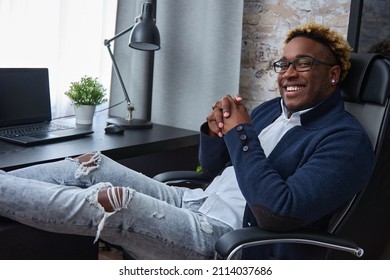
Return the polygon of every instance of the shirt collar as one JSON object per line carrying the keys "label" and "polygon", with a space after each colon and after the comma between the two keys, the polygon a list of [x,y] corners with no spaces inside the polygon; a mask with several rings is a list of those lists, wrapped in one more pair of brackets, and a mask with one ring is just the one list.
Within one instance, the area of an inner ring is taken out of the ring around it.
{"label": "shirt collar", "polygon": [[290,119],[288,116],[289,113],[286,107],[285,107],[283,99],[281,99],[281,103],[282,113],[283,118],[285,118],[287,120],[291,120],[296,119],[300,120],[300,116],[304,113],[309,111],[313,108],[310,108],[303,110],[295,112],[291,114]]}

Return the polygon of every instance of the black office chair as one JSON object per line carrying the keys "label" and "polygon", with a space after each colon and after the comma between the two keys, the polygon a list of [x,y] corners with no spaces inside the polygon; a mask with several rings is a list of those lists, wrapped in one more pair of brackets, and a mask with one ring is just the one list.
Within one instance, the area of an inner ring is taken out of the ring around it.
{"label": "black office chair", "polygon": [[[335,251],[347,252],[359,257],[363,256],[364,250],[351,240],[359,239],[359,243],[375,243],[376,230],[381,230],[383,236],[389,237],[390,229],[390,209],[386,212],[385,207],[390,208],[389,194],[378,194],[378,189],[389,191],[390,177],[389,159],[390,155],[389,105],[390,87],[390,62],[380,55],[376,54],[352,54],[351,56],[351,68],[348,75],[340,86],[345,102],[345,109],[356,117],[365,129],[372,143],[375,155],[375,163],[373,172],[369,181],[364,190],[355,196],[348,205],[333,217],[328,228],[328,232],[313,232],[305,230],[299,230],[291,232],[269,232],[256,227],[248,227],[232,231],[222,236],[215,245],[216,254],[215,258],[231,259],[240,249],[261,245],[279,243],[298,243],[324,247],[329,249],[326,258],[346,258],[333,255]],[[174,171],[156,175],[155,179],[171,184],[190,185],[194,182],[200,186],[205,186],[210,178],[205,178],[203,174],[185,171]],[[375,221],[376,217],[368,216],[376,212],[377,207],[382,209],[383,223],[371,229],[364,228],[364,224],[359,224],[362,217],[367,212],[366,221]],[[363,205],[366,209],[358,211],[359,217],[354,216],[355,210],[360,207],[359,203]],[[387,237],[385,237],[375,247],[383,247]],[[369,258],[377,258],[377,254],[371,253]],[[380,202],[381,206],[377,204],[379,197],[383,197]],[[355,225],[350,225],[350,220],[355,220]],[[191,173],[195,176],[193,182]],[[361,228],[356,229],[356,224]]]}

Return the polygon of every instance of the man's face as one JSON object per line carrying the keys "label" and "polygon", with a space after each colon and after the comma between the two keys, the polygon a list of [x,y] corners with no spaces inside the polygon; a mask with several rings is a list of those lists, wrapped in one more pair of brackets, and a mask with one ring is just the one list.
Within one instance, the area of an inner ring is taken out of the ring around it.
{"label": "man's face", "polygon": [[[291,64],[286,72],[278,74],[278,82],[280,93],[284,101],[286,108],[290,113],[310,108],[316,105],[330,96],[336,87],[334,80],[338,81],[337,73],[339,69],[335,71],[333,70],[339,66],[330,66],[314,62],[311,69],[305,72],[297,72]],[[283,61],[292,61],[301,57],[311,57],[330,64],[334,63],[330,60],[329,51],[325,46],[318,42],[304,37],[296,37],[289,42],[285,47],[283,51]]]}

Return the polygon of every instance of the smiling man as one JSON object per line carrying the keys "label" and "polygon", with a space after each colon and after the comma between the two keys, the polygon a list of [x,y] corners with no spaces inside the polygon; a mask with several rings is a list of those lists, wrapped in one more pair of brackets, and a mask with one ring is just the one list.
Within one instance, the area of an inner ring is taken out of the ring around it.
{"label": "smiling man", "polygon": [[344,59],[344,65],[340,65],[329,46],[307,35],[302,34],[297,31],[292,31],[286,41],[282,59],[274,63],[274,70],[279,73],[278,82],[281,95],[284,101],[284,107],[291,113],[311,108],[327,98],[334,92],[340,80],[340,72],[345,73],[349,67],[348,61],[346,57],[347,53],[340,59]]}
{"label": "smiling man", "polygon": [[[278,73],[277,77],[281,98],[276,98],[260,105],[249,115],[239,98],[226,96],[213,105],[213,111],[207,118],[208,127],[203,127],[203,143],[210,144],[201,146],[201,163],[205,172],[215,173],[219,166],[227,163],[220,159],[230,160],[235,172],[238,186],[246,202],[245,212],[243,222],[244,227],[257,226],[263,229],[273,231],[286,231],[303,228],[319,230],[326,230],[332,214],[345,204],[365,185],[372,168],[372,152],[370,143],[363,129],[357,121],[345,111],[344,104],[338,86],[349,70],[350,64],[349,59],[350,47],[341,35],[320,24],[308,23],[293,29],[287,35],[281,58],[273,64],[273,69]],[[292,244],[279,244],[244,250],[243,258],[272,259],[314,259],[323,257],[326,250],[304,245]]]}

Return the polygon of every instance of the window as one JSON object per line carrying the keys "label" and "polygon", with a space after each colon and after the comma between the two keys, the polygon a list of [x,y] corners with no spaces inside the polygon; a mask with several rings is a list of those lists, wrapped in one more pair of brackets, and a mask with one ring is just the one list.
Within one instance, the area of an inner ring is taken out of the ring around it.
{"label": "window", "polygon": [[351,1],[351,11],[348,36],[349,42],[356,52],[379,52],[388,57],[389,55],[390,30],[388,27],[390,23],[388,12],[390,8],[390,2],[385,0],[361,0],[359,1]]}
{"label": "window", "polygon": [[[1,40],[0,67],[43,67],[49,69],[50,84],[53,118],[75,114],[69,100],[64,94],[71,82],[76,81],[85,75],[97,77],[109,92],[111,77],[111,61],[103,42],[114,35],[117,1],[113,0],[0,0],[0,36]],[[107,103],[100,106],[108,106]]]}

